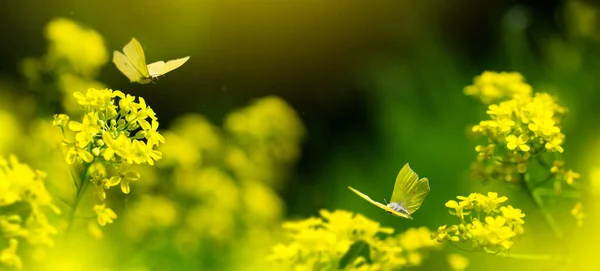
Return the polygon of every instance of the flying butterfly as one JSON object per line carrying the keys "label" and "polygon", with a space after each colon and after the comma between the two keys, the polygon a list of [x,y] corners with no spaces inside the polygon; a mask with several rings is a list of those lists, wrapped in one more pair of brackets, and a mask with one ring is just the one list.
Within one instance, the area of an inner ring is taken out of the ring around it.
{"label": "flying butterfly", "polygon": [[419,209],[430,189],[428,178],[423,178],[419,179],[418,175],[411,169],[407,162],[400,171],[397,177],[391,199],[389,204],[384,205],[371,199],[370,197],[355,189],[349,186],[348,188],[361,197],[371,203],[393,215],[413,220],[411,214],[412,214]]}
{"label": "flying butterfly", "polygon": [[143,84],[149,83],[158,77],[167,73],[183,65],[189,58],[189,56],[182,58],[171,60],[166,62],[162,61],[158,61],[147,65],[143,49],[140,43],[133,37],[130,42],[124,46],[123,53],[116,51],[113,54],[113,62],[120,71],[132,82],[137,82]]}

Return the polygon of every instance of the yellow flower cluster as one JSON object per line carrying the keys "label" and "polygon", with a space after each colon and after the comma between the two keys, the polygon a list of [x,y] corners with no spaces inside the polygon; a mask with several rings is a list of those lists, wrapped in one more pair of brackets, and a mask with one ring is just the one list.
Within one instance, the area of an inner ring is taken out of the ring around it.
{"label": "yellow flower cluster", "polygon": [[562,144],[565,136],[561,133],[560,126],[561,117],[565,113],[565,109],[560,106],[554,101],[553,97],[546,93],[536,93],[533,97],[526,95],[518,96],[512,99],[495,104],[490,105],[486,113],[490,116],[490,120],[485,120],[476,125],[472,128],[473,132],[481,133],[489,137],[493,143],[494,142],[505,145],[508,150],[517,153],[524,153],[533,152],[533,154],[540,152],[544,149],[551,152],[563,152]]}
{"label": "yellow flower cluster", "polygon": [[506,206],[500,206],[509,199],[506,197],[498,197],[498,193],[488,192],[487,196],[479,193],[472,193],[468,197],[460,196],[456,197],[461,201],[450,200],[445,204],[450,210],[450,214],[458,218],[459,224],[449,226],[445,225],[439,227],[437,231],[430,237],[441,242],[467,242],[471,243],[473,248],[479,250],[483,250],[489,253],[497,253],[505,251],[511,248],[514,238],[524,233],[523,225],[525,220],[521,219],[526,215],[519,209],[514,208],[510,205]]}
{"label": "yellow flower cluster", "polygon": [[[427,256],[428,250],[439,248],[440,244],[429,238],[431,232],[426,228],[412,228],[401,234],[393,235],[394,229],[382,227],[376,222],[361,215],[342,210],[329,211],[321,209],[319,218],[312,217],[304,220],[283,223],[283,228],[287,230],[291,241],[286,244],[278,244],[273,247],[269,260],[278,266],[277,270],[396,270],[406,267],[421,265],[423,258]],[[359,249],[365,249],[365,254],[358,251],[352,252],[353,244],[359,244]]]}
{"label": "yellow flower cluster", "polygon": [[[507,95],[495,97],[495,101],[504,97],[509,99],[488,106],[487,113],[490,119],[481,121],[472,127],[472,132],[487,137],[487,143],[475,146],[475,150],[478,154],[477,161],[473,166],[473,178],[487,180],[493,179],[511,182],[518,182],[523,181],[523,173],[527,172],[531,160],[535,157],[537,162],[541,163],[553,175],[555,182],[555,189],[558,194],[562,182],[572,185],[574,180],[580,177],[578,173],[561,168],[565,163],[552,156],[554,163],[552,168],[547,166],[540,155],[547,153],[561,153],[565,150],[561,147],[566,137],[561,131],[560,123],[566,109],[557,104],[554,98],[546,93],[536,93],[532,96],[530,87],[523,87],[519,74],[519,89],[528,89],[528,91],[514,92],[512,96]],[[482,89],[483,87],[481,79],[476,79]],[[488,72],[481,76],[493,76]],[[483,100],[484,93],[472,94],[480,95]],[[508,83],[504,88],[508,88],[513,85]]]}
{"label": "yellow flower cluster", "polygon": [[522,75],[516,72],[497,72],[485,71],[480,75],[475,77],[473,84],[464,88],[464,92],[466,95],[478,97],[484,104],[489,104],[496,101],[508,98],[514,98],[530,96],[532,92],[532,87],[523,81],[524,79]]}
{"label": "yellow flower cluster", "polygon": [[83,27],[77,23],[65,18],[56,18],[47,24],[45,34],[50,44],[46,59],[47,63],[52,63],[51,67],[59,68],[59,64],[65,61],[69,63],[75,73],[86,75],[91,75],[97,73],[99,67],[108,62],[108,53],[105,47],[103,37],[94,30]]}
{"label": "yellow flower cluster", "polygon": [[[94,30],[85,27],[74,21],[64,18],[55,18],[47,24],[45,30],[45,35],[49,43],[46,54],[38,58],[30,57],[23,59],[20,64],[20,69],[23,75],[28,81],[30,89],[41,92],[46,95],[39,95],[40,99],[51,99],[62,98],[62,104],[68,114],[76,114],[78,110],[76,100],[71,94],[78,90],[90,88],[100,89],[106,87],[101,83],[95,80],[102,66],[107,63],[109,55],[102,36]],[[60,96],[49,94],[56,90],[63,92]],[[41,104],[53,103],[57,101],[49,100]]]}
{"label": "yellow flower cluster", "polygon": [[54,245],[53,236],[58,232],[48,221],[46,214],[50,209],[58,215],[59,210],[52,202],[52,198],[44,186],[45,173],[33,170],[27,165],[21,163],[12,155],[9,159],[0,158],[0,228],[2,244],[0,248],[0,267],[7,268],[11,267],[21,269],[23,265],[20,254],[25,250],[20,248],[20,242],[24,242],[26,248],[40,249]]}
{"label": "yellow flower cluster", "polygon": [[[149,237],[168,229],[173,231],[170,245],[187,255],[197,253],[206,258],[213,256],[239,263],[232,266],[232,270],[265,270],[258,267],[266,264],[264,258],[269,253],[268,249],[274,244],[284,211],[284,204],[273,187],[281,176],[287,176],[299,154],[303,125],[292,108],[280,98],[268,97],[256,101],[253,105],[236,111],[227,116],[224,130],[214,125],[201,115],[188,115],[174,120],[164,136],[168,144],[161,145],[159,149],[166,157],[158,162],[154,172],[173,180],[171,186],[166,187],[145,178],[138,186],[147,190],[143,197],[130,200],[127,213],[123,215],[123,232],[136,243],[148,241]],[[214,247],[219,247],[219,255],[214,254]],[[252,126],[244,128],[243,124]]]}
{"label": "yellow flower cluster", "polygon": [[76,184],[79,198],[90,183],[94,191],[101,203],[93,207],[97,215],[98,224],[103,226],[107,223],[111,223],[117,215],[103,204],[106,198],[106,190],[114,186],[120,185],[121,191],[127,195],[130,191],[130,182],[140,179],[139,173],[131,169],[132,164],[147,164],[152,165],[162,157],[162,153],[154,149],[161,143],[165,142],[164,137],[157,131],[159,123],[154,112],[141,97],[136,101],[136,97],[108,89],[88,89],[86,93],[76,92],[74,94],[81,109],[84,113],[81,121],[70,120],[69,116],[62,114],[55,115],[53,124],[61,128],[65,137],[62,144],[67,148],[66,161],[70,164],[77,162],[85,165],[83,176]]}
{"label": "yellow flower cluster", "polygon": [[279,185],[284,176],[278,176],[281,171],[277,168],[286,167],[296,161],[300,153],[300,147],[298,143],[304,135],[305,131],[297,114],[287,103],[278,97],[270,96],[255,101],[253,105],[230,114],[225,121],[225,130],[231,135],[236,147],[228,152],[226,159],[227,164],[234,169],[240,178],[254,179],[267,182],[274,185]]}

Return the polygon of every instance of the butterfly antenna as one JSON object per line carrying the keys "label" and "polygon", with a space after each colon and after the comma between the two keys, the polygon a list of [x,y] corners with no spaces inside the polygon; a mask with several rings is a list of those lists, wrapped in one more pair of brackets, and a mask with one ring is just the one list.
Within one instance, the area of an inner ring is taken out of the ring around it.
{"label": "butterfly antenna", "polygon": [[388,204],[386,199],[384,197],[384,203],[385,201],[386,205]]}

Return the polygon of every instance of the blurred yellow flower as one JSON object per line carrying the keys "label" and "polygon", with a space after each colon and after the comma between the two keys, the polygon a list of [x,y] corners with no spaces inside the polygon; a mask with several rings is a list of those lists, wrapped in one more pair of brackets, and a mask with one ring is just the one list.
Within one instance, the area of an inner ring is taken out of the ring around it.
{"label": "blurred yellow flower", "polygon": [[124,214],[124,219],[123,223],[126,235],[136,241],[140,241],[151,229],[165,229],[174,226],[177,221],[178,213],[176,202],[164,196],[148,195],[144,195],[139,199],[131,204],[128,212]]}
{"label": "blurred yellow flower", "polygon": [[573,170],[568,170],[564,175],[565,182],[569,185],[571,185],[575,182],[573,181],[580,178],[580,174],[572,171]]}
{"label": "blurred yellow flower", "polygon": [[524,82],[524,78],[520,73],[514,72],[497,72],[485,71],[480,75],[475,77],[473,84],[464,88],[464,92],[466,95],[473,96],[480,98],[483,103],[488,104],[501,99],[510,98],[517,96],[527,96],[531,94],[532,90],[531,86]]}
{"label": "blurred yellow flower", "polygon": [[469,259],[464,256],[460,254],[454,253],[450,254],[448,254],[447,259],[448,262],[452,270],[457,271],[462,271],[466,269],[469,265]]}
{"label": "blurred yellow flower", "polygon": [[235,147],[227,148],[226,163],[242,178],[259,180],[271,184],[281,184],[281,173],[278,169],[295,161],[300,153],[300,143],[305,132],[301,121],[297,114],[285,101],[278,97],[272,96],[256,100],[251,106],[234,112],[228,115],[225,121],[224,128],[233,138]]}
{"label": "blurred yellow flower", "polygon": [[582,202],[578,201],[572,209],[571,211],[571,215],[577,220],[577,224],[579,227],[583,226],[583,220],[586,216],[584,212],[583,211],[583,206]]}
{"label": "blurred yellow flower", "polygon": [[105,47],[103,37],[92,29],[85,28],[73,21],[65,18],[56,18],[49,23],[46,27],[45,34],[50,43],[46,59],[50,66],[56,69],[60,62],[66,60],[73,68],[75,72],[87,76],[94,76],[98,71],[100,66],[104,65],[108,60],[108,53]]}
{"label": "blurred yellow flower", "polygon": [[114,219],[118,218],[117,217],[116,213],[111,209],[106,207],[106,204],[103,204],[99,205],[95,205],[93,209],[94,209],[94,211],[97,215],[97,220],[99,225],[104,226],[108,223],[113,223]]}
{"label": "blurred yellow flower", "polygon": [[217,127],[213,125],[201,115],[192,114],[184,116],[174,120],[170,130],[165,133],[165,137],[169,144],[160,146],[160,150],[164,153],[165,158],[158,166],[164,167],[177,165],[184,168],[192,168],[198,166],[202,166],[212,158],[216,156],[218,157],[224,143],[223,136]]}
{"label": "blurred yellow flower", "polygon": [[9,244],[7,248],[2,249],[0,252],[0,265],[7,267],[13,267],[19,270],[23,268],[23,265],[20,257],[17,255],[18,241],[18,240],[13,238],[9,240]]}
{"label": "blurred yellow flower", "polygon": [[[52,197],[46,189],[44,182],[46,174],[42,172],[33,170],[27,165],[20,163],[15,156],[10,156],[8,160],[0,157],[0,207],[2,211],[0,218],[1,241],[9,245],[0,252],[0,266],[12,266],[20,269],[22,265],[20,255],[22,251],[44,247],[54,246],[53,236],[57,234],[57,230],[48,221],[47,214],[50,210],[57,214],[61,211],[52,203]],[[22,240],[29,245],[17,252],[17,246]]]}
{"label": "blurred yellow flower", "polygon": [[[143,133],[137,132],[135,137],[145,137],[151,146],[167,141],[156,148],[165,156],[157,164],[155,174],[171,179],[171,185],[157,182],[148,182],[144,188],[147,194],[141,197],[134,196],[128,206],[129,212],[119,215],[124,222],[122,228],[126,236],[140,245],[148,244],[154,235],[171,232],[169,243],[182,254],[189,255],[200,252],[207,258],[219,253],[219,258],[231,260],[232,270],[263,270],[270,269],[264,259],[282,231],[280,227],[285,205],[276,191],[278,183],[288,174],[299,155],[302,124],[293,109],[279,98],[270,97],[259,100],[250,106],[236,111],[227,117],[223,129],[211,124],[204,116],[191,114],[172,121],[169,131],[154,134],[153,110],[135,116],[147,116],[147,123],[134,122],[139,128],[151,127]],[[102,137],[101,155],[110,162],[117,157],[127,161],[119,152],[129,150],[126,135],[115,138],[104,133]],[[125,112],[136,110],[135,97],[126,95],[120,97],[117,110]],[[356,227],[361,230],[356,235],[368,235],[379,226],[364,219],[356,218]],[[329,244],[336,250],[348,250],[349,241]],[[344,229],[348,225],[332,223],[330,227],[339,227],[340,235],[349,234]],[[330,241],[334,241],[336,237],[330,234]],[[144,183],[145,177],[141,176],[140,183]],[[332,213],[336,218],[340,213]]]}

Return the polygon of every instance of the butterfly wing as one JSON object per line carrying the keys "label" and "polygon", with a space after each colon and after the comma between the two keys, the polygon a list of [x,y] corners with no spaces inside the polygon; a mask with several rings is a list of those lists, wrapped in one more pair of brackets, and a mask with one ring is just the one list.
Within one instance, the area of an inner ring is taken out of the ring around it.
{"label": "butterfly wing", "polygon": [[427,178],[419,179],[418,175],[411,169],[407,162],[400,171],[397,177],[393,193],[390,201],[398,203],[410,214],[414,213],[421,205],[430,189],[428,180]]}
{"label": "butterfly wing", "polygon": [[149,73],[150,77],[157,77],[169,72],[183,65],[189,58],[189,56],[186,57],[168,61],[165,63],[164,61],[160,61],[152,63],[147,66]]}
{"label": "butterfly wing", "polygon": [[141,75],[133,66],[129,61],[125,55],[120,52],[116,51],[114,51],[113,56],[113,62],[116,66],[130,81],[131,82],[141,81],[142,80],[142,76]]}
{"label": "butterfly wing", "polygon": [[411,191],[407,192],[407,196],[403,202],[403,206],[408,213],[411,214],[418,210],[422,204],[425,198],[430,190],[429,182],[427,178],[421,178],[416,184]]}
{"label": "butterfly wing", "polygon": [[398,212],[397,212],[391,208],[381,203],[377,202],[373,200],[368,196],[357,190],[349,186],[347,187],[362,198],[366,200],[372,204],[382,209],[383,209],[389,213],[397,216],[405,218],[412,219],[412,217],[408,216],[405,214]]}
{"label": "butterfly wing", "polygon": [[137,70],[142,78],[149,78],[150,76],[146,62],[144,52],[142,46],[134,37],[130,42],[124,46],[123,51],[125,55],[134,68]]}

